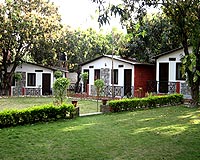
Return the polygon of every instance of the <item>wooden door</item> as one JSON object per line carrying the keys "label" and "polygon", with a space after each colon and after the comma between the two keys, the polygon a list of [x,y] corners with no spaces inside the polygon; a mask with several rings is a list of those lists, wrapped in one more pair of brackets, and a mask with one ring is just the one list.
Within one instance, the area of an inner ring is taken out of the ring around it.
{"label": "wooden door", "polygon": [[162,93],[168,93],[168,86],[169,72],[169,63],[160,63],[159,66],[159,92]]}
{"label": "wooden door", "polygon": [[130,69],[125,69],[124,72],[124,95],[129,96],[131,96],[131,90],[132,76],[132,70]]}
{"label": "wooden door", "polygon": [[49,73],[43,73],[42,76],[42,95],[50,95],[51,93],[51,74]]}

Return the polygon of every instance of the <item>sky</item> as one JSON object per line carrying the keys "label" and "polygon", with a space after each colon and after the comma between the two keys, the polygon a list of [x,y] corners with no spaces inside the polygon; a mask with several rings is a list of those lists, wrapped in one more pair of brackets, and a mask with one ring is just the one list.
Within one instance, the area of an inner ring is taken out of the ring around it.
{"label": "sky", "polygon": [[[63,23],[72,27],[73,28],[77,29],[78,28],[86,29],[91,27],[97,30],[99,30],[99,24],[97,21],[98,15],[95,11],[97,8],[97,4],[92,2],[92,0],[50,0],[53,2],[59,7],[59,11],[61,15]],[[103,28],[104,30],[109,32],[113,27],[117,27],[120,31],[122,28],[119,22],[119,18],[114,18],[113,16],[112,22],[111,20],[110,25],[103,26]],[[112,3],[120,0],[110,0]]]}

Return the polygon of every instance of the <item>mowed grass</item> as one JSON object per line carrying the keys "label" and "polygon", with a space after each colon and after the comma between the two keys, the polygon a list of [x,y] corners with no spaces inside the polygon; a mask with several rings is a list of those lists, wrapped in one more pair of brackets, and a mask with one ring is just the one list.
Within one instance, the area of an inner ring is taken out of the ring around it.
{"label": "mowed grass", "polygon": [[[34,106],[46,104],[52,103],[56,100],[55,99],[54,97],[10,97],[6,98],[0,98],[0,111],[7,109],[19,109],[28,108]],[[97,103],[95,100],[79,99],[78,100],[78,105],[80,108],[80,112],[81,114],[95,112],[99,111],[99,108],[100,102],[97,109]],[[65,101],[65,103],[72,103],[70,102],[74,99],[72,98],[66,98]]]}
{"label": "mowed grass", "polygon": [[200,159],[200,110],[197,108],[189,108],[179,106],[175,107],[166,107],[132,112],[116,113],[86,117],[80,117],[70,120],[62,120],[55,122],[45,123],[30,125],[0,129],[0,160],[27,160],[42,160],[46,159],[51,160],[78,160],[76,159],[86,160],[159,160],[163,159],[168,160],[195,160]]}

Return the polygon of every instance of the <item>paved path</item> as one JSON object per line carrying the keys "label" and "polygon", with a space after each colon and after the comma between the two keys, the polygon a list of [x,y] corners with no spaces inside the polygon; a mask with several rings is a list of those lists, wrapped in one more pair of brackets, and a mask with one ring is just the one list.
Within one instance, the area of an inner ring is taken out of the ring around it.
{"label": "paved path", "polygon": [[80,114],[80,117],[89,116],[102,114],[104,113],[100,112],[94,112],[92,113]]}

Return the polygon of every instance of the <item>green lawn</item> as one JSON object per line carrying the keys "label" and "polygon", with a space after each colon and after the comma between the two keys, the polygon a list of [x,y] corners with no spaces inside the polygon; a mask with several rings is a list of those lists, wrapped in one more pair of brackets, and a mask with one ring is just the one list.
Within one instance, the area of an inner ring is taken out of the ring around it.
{"label": "green lawn", "polygon": [[5,128],[0,130],[0,159],[3,160],[28,160],[42,160],[46,159],[51,160],[72,159],[76,160],[80,159],[87,160],[141,160],[159,160],[163,159],[168,160],[195,160],[200,159],[200,110],[196,108],[176,107],[164,107],[166,108],[161,108],[137,111],[133,112],[115,113],[110,114],[86,117],[81,117],[71,120],[65,120],[54,122],[7,128]]}
{"label": "green lawn", "polygon": [[[6,98],[0,98],[0,111],[6,109],[19,109],[26,108],[38,105],[46,104],[50,103],[54,103],[52,102],[55,101],[55,98],[51,97],[10,97]],[[80,108],[80,112],[81,114],[95,112],[97,111],[97,102],[93,100],[90,100],[78,99],[78,105]],[[65,102],[67,103],[71,103],[72,98],[66,98]],[[98,110],[99,112],[99,108],[98,106]],[[100,106],[100,103],[99,104]]]}

